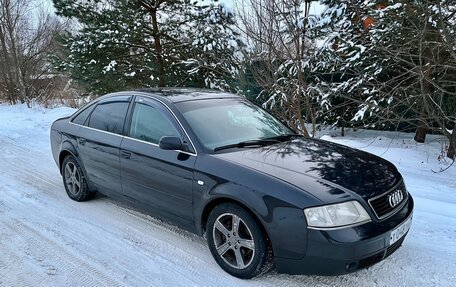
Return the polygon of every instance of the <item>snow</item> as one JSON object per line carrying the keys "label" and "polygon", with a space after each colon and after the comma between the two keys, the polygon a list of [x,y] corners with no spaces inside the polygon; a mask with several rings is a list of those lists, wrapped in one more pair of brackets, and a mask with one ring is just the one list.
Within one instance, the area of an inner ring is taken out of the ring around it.
{"label": "snow", "polygon": [[414,143],[411,134],[380,132],[348,132],[348,136],[342,138],[326,133],[323,138],[372,152],[393,162],[403,174],[408,188],[415,200],[416,206],[412,227],[403,247],[386,260],[368,269],[348,275],[335,277],[303,276],[293,276],[274,273],[248,281],[237,279],[227,274],[218,267],[210,255],[204,239],[154,218],[122,206],[108,198],[100,196],[90,202],[78,203],[70,200],[65,193],[60,175],[51,155],[49,143],[49,126],[56,118],[71,114],[75,110],[68,108],[45,109],[39,106],[29,109],[22,105],[9,106],[0,104],[0,248],[0,286],[353,286],[453,286],[456,279],[456,166],[440,173],[433,173],[448,166],[440,159],[442,144],[438,136],[429,136],[429,143],[422,145]]}
{"label": "snow", "polygon": [[367,106],[363,106],[362,108],[358,110],[352,119],[352,121],[358,121],[363,119],[366,111],[367,111],[368,107]]}
{"label": "snow", "polygon": [[105,66],[103,69],[103,73],[110,72],[108,71],[115,70],[115,66],[117,65],[117,61],[113,60],[107,65],[109,66]]}
{"label": "snow", "polygon": [[235,40],[231,39],[229,39],[227,43],[229,43],[227,44],[233,48],[237,48],[238,46],[237,42]]}

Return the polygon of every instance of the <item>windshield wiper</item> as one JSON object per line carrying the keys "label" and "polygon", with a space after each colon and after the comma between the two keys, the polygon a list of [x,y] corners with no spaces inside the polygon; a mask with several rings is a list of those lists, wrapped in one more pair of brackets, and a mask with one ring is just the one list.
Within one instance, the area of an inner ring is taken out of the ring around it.
{"label": "windshield wiper", "polygon": [[283,134],[285,135],[281,135],[265,138],[261,140],[273,140],[281,142],[287,141],[293,138],[298,137],[303,137],[302,135],[298,134]]}
{"label": "windshield wiper", "polygon": [[264,146],[269,145],[280,142],[280,140],[271,138],[266,139],[250,140],[232,144],[226,145],[214,148],[214,151],[218,151],[226,149],[235,148],[241,148],[249,146]]}
{"label": "windshield wiper", "polygon": [[233,148],[240,148],[250,146],[263,146],[270,145],[276,143],[287,141],[295,137],[302,137],[302,135],[296,134],[283,134],[285,135],[281,135],[265,138],[254,140],[250,140],[237,143],[233,144],[226,145],[214,148],[214,151],[216,151]]}

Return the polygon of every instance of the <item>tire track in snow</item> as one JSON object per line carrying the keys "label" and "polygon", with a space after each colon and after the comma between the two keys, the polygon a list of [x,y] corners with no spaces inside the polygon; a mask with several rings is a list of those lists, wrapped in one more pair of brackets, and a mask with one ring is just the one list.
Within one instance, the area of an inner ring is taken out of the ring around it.
{"label": "tire track in snow", "polygon": [[[53,156],[47,153],[32,151],[18,144],[10,139],[0,138],[0,152],[2,155],[2,165],[9,170],[21,170],[21,172],[31,176],[38,181],[40,181],[44,184],[51,185],[56,188],[60,188],[63,186],[62,181],[56,181],[60,176],[58,169],[53,160],[49,157]],[[55,177],[49,179],[48,171],[51,170]],[[35,168],[41,165],[46,167],[46,170]]]}
{"label": "tire track in snow", "polygon": [[[149,251],[145,254],[153,254],[148,256],[148,260],[156,260],[160,257],[161,265],[166,266],[169,271],[174,271],[194,284],[198,286],[209,286],[214,285],[209,283],[205,275],[205,271],[200,268],[190,268],[195,264],[194,260],[202,261],[210,255],[205,244],[203,248],[206,252],[206,256],[202,258],[199,256],[199,252],[190,254],[188,250],[183,250],[176,246],[182,245],[182,240],[199,240],[204,241],[197,236],[190,233],[179,228],[168,224],[147,215],[117,206],[117,203],[112,204],[121,210],[129,216],[133,216],[137,219],[154,225],[154,229],[158,228],[168,233],[166,242],[162,239],[151,236],[146,239],[145,244],[138,249],[137,242],[141,242],[137,236],[140,232],[134,235],[128,234],[124,234],[124,238],[134,243],[132,246],[136,249],[142,251]],[[25,161],[13,156],[18,154],[28,155],[30,151],[12,141],[7,141],[14,148],[9,150],[10,154],[8,164],[14,166],[16,170],[21,170],[21,174],[18,174],[17,179],[21,179],[24,174],[29,176],[24,182],[41,190],[46,191],[54,189],[63,189],[63,185],[59,185],[46,178],[46,174],[35,169],[29,170],[24,168],[20,161],[25,165]],[[176,269],[176,264],[181,265],[186,268],[186,273],[180,271],[180,269]],[[168,256],[171,250],[172,250],[180,256]],[[39,181],[39,187],[35,181],[29,178],[30,176]],[[46,205],[48,204],[35,197],[33,198]],[[220,280],[216,280],[212,283],[220,285]],[[210,264],[215,264],[210,256]],[[45,185],[50,185],[54,188],[50,189]],[[38,158],[35,154],[32,158]],[[198,278],[205,278],[203,281]],[[213,267],[219,268],[214,265]],[[200,246],[204,245],[200,243]]]}
{"label": "tire track in snow", "polygon": [[[184,261],[184,265],[181,267],[187,267],[193,265],[191,260],[185,260],[186,256],[182,256],[168,258],[166,255],[162,255],[159,253],[167,254],[172,247],[167,241],[165,245],[162,240],[155,239],[155,242],[151,241],[147,244],[149,251],[153,251],[151,255],[148,256],[147,260],[157,260],[157,258],[161,258],[161,265],[167,266],[168,271],[173,271],[183,277],[187,278],[189,282],[196,286],[210,285],[207,279],[202,280],[198,279],[205,277],[200,268],[194,269],[192,273],[188,269],[183,272],[179,269],[176,269],[176,263]],[[25,178],[24,183],[40,190],[54,190],[58,188],[63,189],[63,185],[58,185],[49,180],[46,179],[46,174],[35,170],[24,169],[24,165],[19,162],[22,160],[10,155],[2,164],[5,168],[17,170],[18,171],[15,175],[15,179],[19,180]],[[22,148],[14,143],[10,143],[17,154],[15,155],[22,154],[27,150]],[[36,197],[32,196],[28,192],[23,195],[29,199],[31,198],[38,201],[41,205],[47,205],[47,202],[43,201]],[[176,228],[167,228],[166,231],[173,233],[170,237],[172,242],[173,234],[175,237],[180,229]],[[125,238],[130,241],[135,242],[134,236],[128,235],[124,235]],[[183,236],[182,231],[179,235],[187,238],[190,236]],[[121,212],[126,212],[123,208]],[[30,180],[31,177],[36,180]],[[148,219],[149,223],[153,223]],[[147,251],[143,249],[139,251]],[[160,253],[156,252],[160,249]]]}
{"label": "tire track in snow", "polygon": [[[121,283],[113,279],[110,274],[106,274],[102,271],[78,256],[72,253],[70,249],[61,247],[59,242],[53,241],[39,232],[30,227],[25,223],[18,220],[15,220],[5,223],[12,235],[20,236],[23,249],[16,252],[16,257],[24,256],[33,258],[36,264],[41,267],[46,269],[46,275],[56,275],[61,273],[66,279],[67,283],[76,282],[78,286],[114,286],[112,287],[125,286]],[[13,250],[18,247],[5,244],[0,247],[0,252]],[[27,270],[19,271],[19,278],[27,277]],[[15,282],[18,286],[22,286],[21,282]]]}

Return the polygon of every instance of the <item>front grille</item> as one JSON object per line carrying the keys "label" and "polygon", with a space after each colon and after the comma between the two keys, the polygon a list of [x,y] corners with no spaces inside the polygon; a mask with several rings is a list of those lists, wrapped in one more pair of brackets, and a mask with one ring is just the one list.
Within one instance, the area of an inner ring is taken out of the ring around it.
{"label": "front grille", "polygon": [[[396,213],[404,205],[408,198],[408,194],[402,181],[400,183],[386,193],[370,199],[368,201],[375,214],[379,219],[383,219],[392,215]],[[390,198],[395,194],[402,194],[402,199],[398,203],[396,195],[396,205],[391,206],[391,202]]]}
{"label": "front grille", "polygon": [[403,236],[403,237],[393,244],[388,247],[385,253],[384,259],[385,258],[389,256],[395,252],[402,244],[405,238],[405,236]]}

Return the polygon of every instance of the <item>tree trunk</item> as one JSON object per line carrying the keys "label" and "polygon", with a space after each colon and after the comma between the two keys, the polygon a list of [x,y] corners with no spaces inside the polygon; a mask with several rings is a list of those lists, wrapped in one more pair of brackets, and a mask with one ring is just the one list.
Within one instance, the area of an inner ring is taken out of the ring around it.
{"label": "tree trunk", "polygon": [[[14,3],[12,6],[9,0],[6,4],[5,11],[7,31],[9,36],[10,42],[10,50],[12,58],[12,62],[13,66],[9,68],[12,69],[14,73],[15,80],[18,91],[18,97],[22,104],[25,100],[26,96],[26,91],[25,84],[22,77],[22,72],[21,65],[19,57],[20,57],[20,53],[18,49],[16,41],[18,41],[18,35],[15,34],[14,27],[19,24],[17,22],[18,15],[12,15],[14,7]],[[20,5],[17,2],[16,5]]]}
{"label": "tree trunk", "polygon": [[298,121],[298,125],[299,125],[298,129],[301,133],[303,135],[307,138],[311,136],[310,135],[305,125],[306,121],[304,119],[302,114],[300,100],[299,95],[296,94],[295,100],[294,111],[295,109],[294,113],[297,117]]}
{"label": "tree trunk", "polygon": [[425,141],[428,130],[427,127],[423,126],[418,126],[416,130],[414,140],[419,143],[424,143]]}
{"label": "tree trunk", "polygon": [[3,59],[2,58],[3,63],[0,67],[2,77],[0,79],[3,83],[5,87],[4,91],[6,92],[6,96],[9,102],[13,105],[16,100],[15,95],[13,95],[14,89],[15,91],[15,86],[13,78],[14,78],[11,73],[11,66],[9,57],[8,52],[8,47],[6,41],[6,35],[3,29],[3,23],[0,23],[0,41]]}
{"label": "tree trunk", "polygon": [[419,126],[417,128],[415,134],[415,141],[419,143],[424,143],[428,129],[425,123],[429,122],[428,121],[428,117],[431,115],[429,107],[428,99],[431,95],[433,91],[433,87],[431,83],[431,80],[433,76],[433,72],[430,61],[428,59],[432,58],[432,51],[428,48],[423,48],[420,44],[420,68],[422,72],[422,75],[420,79],[420,87],[422,99],[422,107]]}
{"label": "tree trunk", "polygon": [[160,87],[164,87],[165,85],[165,72],[163,56],[162,51],[161,39],[160,37],[157,19],[157,10],[153,8],[154,9],[150,9],[150,13],[152,20],[154,42],[156,53],[156,62],[158,70],[159,86]]}
{"label": "tree trunk", "polygon": [[453,130],[451,136],[449,137],[450,143],[447,154],[447,158],[448,157],[452,159],[456,159],[456,122],[455,125],[453,128]]}

